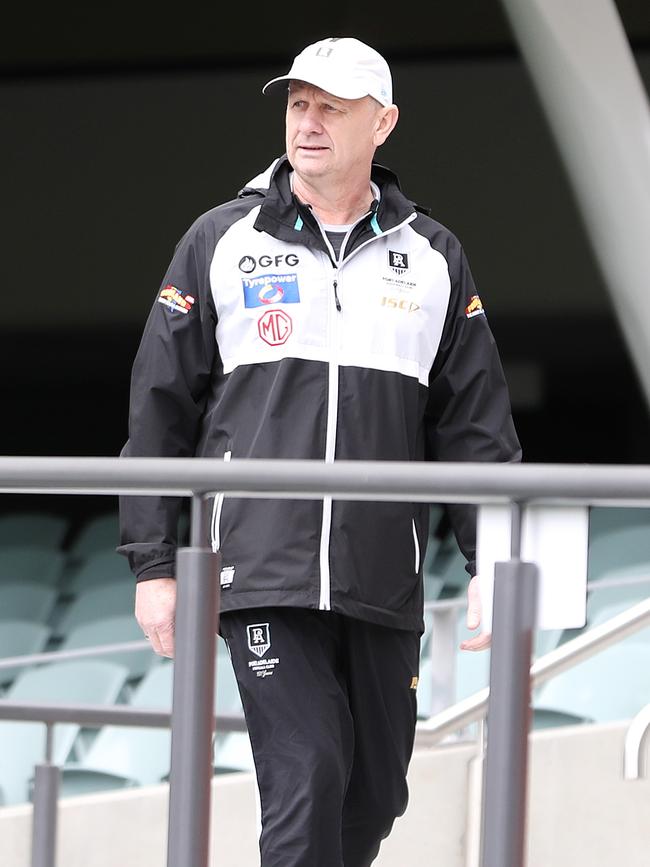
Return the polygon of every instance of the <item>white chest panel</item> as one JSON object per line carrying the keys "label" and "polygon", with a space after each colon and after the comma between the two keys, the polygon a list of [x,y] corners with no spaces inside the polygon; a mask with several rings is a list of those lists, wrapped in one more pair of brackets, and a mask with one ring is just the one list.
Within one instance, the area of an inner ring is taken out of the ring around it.
{"label": "white chest panel", "polygon": [[[407,226],[388,235],[375,238],[353,254],[339,269],[335,269],[325,253],[281,241],[251,228],[257,215],[257,209],[230,228],[217,246],[210,268],[210,281],[218,317],[216,336],[226,374],[241,365],[274,361],[291,357],[398,372],[426,383],[439,344],[450,295],[450,283],[446,260],[422,237]],[[342,310],[335,308],[334,280]]]}

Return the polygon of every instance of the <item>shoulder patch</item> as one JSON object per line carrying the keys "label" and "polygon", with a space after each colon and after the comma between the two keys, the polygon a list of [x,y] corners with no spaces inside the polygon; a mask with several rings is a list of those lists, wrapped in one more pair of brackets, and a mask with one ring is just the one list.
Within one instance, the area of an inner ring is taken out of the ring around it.
{"label": "shoulder patch", "polygon": [[195,302],[195,298],[186,291],[179,289],[171,284],[167,284],[161,291],[158,297],[158,302],[164,305],[173,311],[177,311],[186,314],[190,312]]}
{"label": "shoulder patch", "polygon": [[469,303],[465,309],[465,314],[468,319],[481,314],[485,315],[485,311],[483,305],[479,296],[474,294],[470,299]]}

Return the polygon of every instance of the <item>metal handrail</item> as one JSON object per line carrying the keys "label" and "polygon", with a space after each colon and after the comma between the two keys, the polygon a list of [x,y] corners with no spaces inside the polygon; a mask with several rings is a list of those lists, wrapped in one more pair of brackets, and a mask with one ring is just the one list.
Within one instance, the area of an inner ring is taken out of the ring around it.
{"label": "metal handrail", "polygon": [[508,503],[513,501],[554,505],[574,503],[627,506],[650,506],[650,465],[591,465],[459,462],[370,461],[342,460],[327,465],[324,461],[295,459],[234,459],[229,462],[208,458],[80,458],[0,457],[0,493],[15,493],[186,496],[207,495],[219,492],[250,498],[313,499],[329,496],[344,500],[397,501],[439,503]]}
{"label": "metal handrail", "polygon": [[[642,601],[537,659],[530,668],[531,686],[538,686],[554,676],[614,644],[650,624],[650,598]],[[489,687],[486,687],[429,719],[417,721],[418,742],[428,745],[438,743],[446,737],[485,717],[488,709]]]}
{"label": "metal handrail", "polygon": [[646,767],[646,761],[644,748],[650,734],[650,703],[638,712],[630,724],[625,738],[624,755],[624,771],[623,775],[625,780],[637,780],[645,775]]}
{"label": "metal handrail", "polygon": [[149,649],[153,653],[149,642],[143,639],[126,642],[98,645],[92,647],[64,650],[47,651],[36,654],[0,658],[0,670],[20,666],[33,665],[50,662],[54,660],[59,661],[99,656],[109,653],[124,653]]}
{"label": "metal handrail", "polygon": [[[494,587],[505,618],[501,627],[494,630],[491,664],[492,697],[500,696],[489,708],[499,739],[489,738],[484,824],[491,841],[520,839],[525,822],[523,784],[526,774],[526,723],[521,713],[529,687],[529,639],[533,629],[538,569],[520,561],[522,507],[529,504],[650,506],[650,466],[373,461],[259,460],[243,459],[229,462],[206,458],[1,458],[0,463],[0,493],[191,496],[190,546],[177,550],[179,589],[177,609],[178,638],[173,691],[170,796],[168,814],[168,867],[206,867],[209,858],[210,816],[210,778],[205,760],[212,752],[215,620],[218,616],[218,584],[211,579],[220,565],[219,556],[206,545],[209,521],[209,496],[216,492],[247,498],[319,499],[326,495],[341,500],[394,502],[504,504],[512,506],[511,561],[499,564]],[[47,764],[37,768],[33,824],[33,867],[53,867],[56,785],[54,769]],[[479,697],[479,716],[484,715],[488,692]],[[495,813],[494,805],[508,802],[510,809]],[[440,722],[439,715],[428,721],[430,729]],[[465,710],[475,720],[476,709]]]}
{"label": "metal handrail", "polygon": [[[60,704],[4,700],[0,698],[0,719],[27,722],[40,722],[50,725],[60,723],[75,723],[91,727],[109,725],[157,728],[169,728],[171,724],[171,710],[140,708],[106,705]],[[243,732],[247,731],[243,714],[216,714],[214,718],[218,726],[225,731]]]}

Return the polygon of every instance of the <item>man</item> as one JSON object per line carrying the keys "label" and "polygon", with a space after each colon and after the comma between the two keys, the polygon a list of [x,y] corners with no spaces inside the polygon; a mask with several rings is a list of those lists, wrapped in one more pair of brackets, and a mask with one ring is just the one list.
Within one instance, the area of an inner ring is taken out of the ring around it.
{"label": "man", "polygon": [[[295,58],[291,70],[262,88],[287,87],[286,153],[242,189],[237,198],[201,215],[179,242],[150,315],[133,368],[129,440],[123,453],[132,456],[214,456],[226,460],[244,458],[519,461],[504,372],[459,240],[402,194],[394,174],[372,160],[399,120],[388,65],[375,50],[353,38],[329,38],[309,46]],[[420,634],[423,630],[422,564],[428,531],[428,508],[420,504],[215,498],[211,542],[222,554],[220,631],[228,643],[243,702],[256,765],[262,810],[261,867],[366,867],[407,803],[406,774],[414,739]],[[178,500],[125,497],[122,502],[122,547],[137,577],[136,616],[157,653],[173,656],[174,568]],[[475,508],[450,507],[455,534],[474,574]],[[468,623],[479,627],[478,595],[472,578]],[[469,650],[487,646],[490,637],[480,634],[463,644]]]}

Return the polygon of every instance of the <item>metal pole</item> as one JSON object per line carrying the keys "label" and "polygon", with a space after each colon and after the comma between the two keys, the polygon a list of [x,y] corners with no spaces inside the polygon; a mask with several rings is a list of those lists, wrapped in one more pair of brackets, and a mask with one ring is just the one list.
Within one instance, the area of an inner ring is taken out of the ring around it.
{"label": "metal pole", "polygon": [[191,547],[177,550],[177,599],[172,717],[171,761],[167,867],[207,867],[209,857],[211,784],[213,773],[213,741],[216,635],[218,630],[219,572],[220,555],[207,548],[208,504],[202,497],[194,496],[192,506]]}
{"label": "metal pole", "polygon": [[46,755],[44,763],[36,766],[35,771],[33,795],[32,842],[31,867],[55,867],[56,855],[57,808],[60,774],[60,769],[56,766],[51,764],[53,728],[49,723],[46,728]]}
{"label": "metal pole", "polygon": [[441,607],[432,609],[432,628],[430,642],[430,650],[432,689],[432,696],[430,714],[432,716],[453,705],[456,698],[456,651],[458,608],[450,606]]}
{"label": "metal pole", "polygon": [[606,283],[647,403],[650,404],[650,313],[638,299],[646,296],[650,259],[650,246],[647,242],[650,219],[650,112],[645,88],[614,0],[501,0],[533,82],[568,175],[595,256]]}
{"label": "metal pole", "polygon": [[492,643],[490,666],[490,693],[488,706],[486,768],[483,814],[483,834],[482,867],[523,867],[524,857],[527,781],[528,737],[531,693],[530,670],[535,625],[538,570],[535,564],[521,562],[517,556],[520,550],[521,513],[518,505],[513,510],[512,543],[513,559],[508,562],[496,563],[495,570]]}

